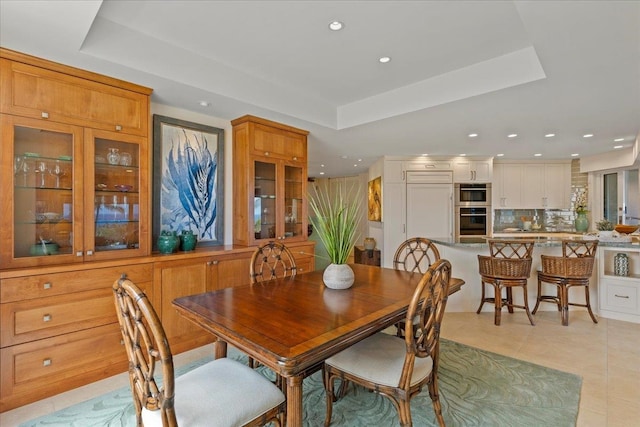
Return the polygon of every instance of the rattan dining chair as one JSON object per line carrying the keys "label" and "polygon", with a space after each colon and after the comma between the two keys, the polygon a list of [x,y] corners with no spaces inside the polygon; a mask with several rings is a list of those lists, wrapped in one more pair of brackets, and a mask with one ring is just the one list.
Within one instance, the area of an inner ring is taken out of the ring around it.
{"label": "rattan dining chair", "polygon": [[[426,238],[420,237],[414,237],[404,241],[397,249],[394,256],[393,267],[395,269],[424,274],[432,264],[440,259],[439,251],[433,242]],[[396,335],[402,338],[405,328],[404,321],[400,321],[396,326]],[[414,335],[419,319],[414,319]]]}
{"label": "rattan dining chair", "polygon": [[[500,326],[502,306],[507,306],[509,313],[513,313],[514,308],[524,309],[532,326],[535,325],[533,318],[529,309],[528,300],[527,282],[530,275],[534,242],[530,240],[489,240],[490,256],[478,255],[479,268],[482,289],[481,302],[477,311],[479,315],[485,302],[493,303],[495,308],[494,323]],[[514,304],[513,297],[513,287],[520,287],[523,291],[523,305]],[[485,284],[493,285],[494,291],[494,297],[485,296]],[[506,297],[502,296],[502,289],[506,289]]]}
{"label": "rattan dining chair", "polygon": [[[334,380],[339,379],[345,384],[349,382],[357,384],[390,399],[397,410],[401,426],[412,426],[412,419],[410,401],[427,384],[437,421],[441,427],[445,425],[439,398],[438,383],[439,349],[440,329],[446,305],[451,274],[451,264],[446,260],[442,259],[433,263],[422,277],[415,290],[406,315],[404,340],[382,332],[374,334],[326,360],[324,364],[323,375],[327,406],[325,427],[331,424],[333,403],[338,399],[334,390]],[[417,318],[421,319],[417,335],[412,334],[412,319]],[[339,396],[345,387],[341,384]]]}
{"label": "rattan dining chair", "polygon": [[[252,256],[250,264],[250,276],[251,284],[267,281],[280,277],[292,277],[296,275],[297,269],[294,257],[290,251],[284,244],[275,241],[271,241],[261,246],[257,247]],[[259,365],[253,358],[249,357],[248,362],[250,367],[255,368]],[[276,374],[276,384],[281,385],[282,378]]]}
{"label": "rattan dining chair", "polygon": [[295,276],[297,272],[295,260],[291,252],[284,244],[275,241],[271,241],[255,249],[252,256],[250,267],[250,278],[252,284],[281,277]]}
{"label": "rattan dining chair", "polygon": [[[285,397],[281,390],[260,374],[245,365],[228,358],[214,360],[175,378],[173,359],[164,329],[157,314],[145,294],[128,279],[115,280],[113,287],[117,315],[129,363],[129,376],[137,418],[137,425],[147,427],[161,426],[165,427],[214,426],[226,427],[241,426],[259,426],[272,422],[284,427]],[[161,384],[156,378],[161,377]]]}
{"label": "rattan dining chair", "polygon": [[[532,313],[536,313],[539,307],[540,302],[550,302],[556,304],[561,314],[562,325],[568,326],[568,306],[570,305],[587,308],[589,314],[594,323],[599,323],[591,310],[589,292],[589,282],[592,275],[598,240],[562,240],[562,257],[541,255],[541,265],[542,269],[537,272],[538,278],[538,291],[536,304]],[[568,296],[570,288],[576,286],[585,287],[585,303],[571,303]],[[542,295],[542,283],[548,283],[556,286],[556,295]]]}

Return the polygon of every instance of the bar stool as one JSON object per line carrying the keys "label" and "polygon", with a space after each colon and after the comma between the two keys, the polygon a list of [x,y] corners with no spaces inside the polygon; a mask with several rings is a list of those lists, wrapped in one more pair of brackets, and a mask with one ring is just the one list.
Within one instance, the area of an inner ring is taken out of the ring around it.
{"label": "bar stool", "polygon": [[[537,271],[538,279],[538,286],[537,301],[532,314],[537,312],[540,302],[549,302],[557,304],[558,309],[561,313],[562,325],[568,326],[568,306],[572,305],[587,308],[589,314],[594,323],[599,323],[591,310],[589,292],[589,281],[592,274],[598,242],[597,240],[562,240],[562,257],[541,255],[541,262],[542,270]],[[582,286],[585,290],[585,304],[574,303],[568,302],[568,290],[574,286]],[[556,285],[557,295],[542,295],[542,282]]]}
{"label": "bar stool", "polygon": [[[534,240],[489,240],[490,256],[478,255],[479,267],[479,272],[481,276],[482,290],[481,302],[477,312],[479,314],[485,302],[495,303],[495,315],[494,324],[500,326],[502,306],[507,306],[509,313],[513,313],[513,308],[521,308],[525,310],[531,325],[535,325],[528,306],[527,282],[530,275]],[[512,287],[521,287],[523,292],[524,305],[514,305]],[[485,284],[491,284],[494,288],[494,297],[485,297]],[[506,298],[502,297],[502,288],[506,289]]]}

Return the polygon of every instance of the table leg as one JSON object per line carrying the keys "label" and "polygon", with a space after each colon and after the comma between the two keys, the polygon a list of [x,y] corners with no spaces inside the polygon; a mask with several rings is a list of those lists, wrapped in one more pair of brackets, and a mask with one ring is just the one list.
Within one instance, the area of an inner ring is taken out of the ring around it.
{"label": "table leg", "polygon": [[226,358],[227,356],[227,344],[226,342],[219,339],[214,343],[214,357],[215,359]]}
{"label": "table leg", "polygon": [[303,411],[302,404],[302,385],[303,379],[301,375],[300,376],[288,377],[286,379],[287,386],[286,397],[286,423],[287,427],[302,427],[302,415]]}

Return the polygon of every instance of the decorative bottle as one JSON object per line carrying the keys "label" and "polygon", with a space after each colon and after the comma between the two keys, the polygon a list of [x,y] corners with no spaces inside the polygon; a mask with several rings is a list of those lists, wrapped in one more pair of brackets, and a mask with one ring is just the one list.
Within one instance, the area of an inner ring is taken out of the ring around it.
{"label": "decorative bottle", "polygon": [[629,261],[628,256],[624,253],[618,253],[614,258],[614,274],[617,276],[629,276]]}
{"label": "decorative bottle", "polygon": [[118,148],[109,148],[109,150],[107,154],[107,160],[109,164],[114,165],[118,165],[120,161],[120,157],[119,150]]}

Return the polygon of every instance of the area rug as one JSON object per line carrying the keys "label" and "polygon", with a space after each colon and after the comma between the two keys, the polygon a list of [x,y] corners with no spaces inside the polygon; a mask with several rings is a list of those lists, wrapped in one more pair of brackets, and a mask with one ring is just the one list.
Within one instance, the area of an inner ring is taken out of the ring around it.
{"label": "area rug", "polygon": [[[581,378],[575,375],[492,353],[447,340],[441,340],[441,360],[439,382],[444,417],[448,426],[576,426],[581,386]],[[123,388],[104,395],[22,424],[19,427],[135,427],[135,417],[131,394],[128,388]],[[375,426],[399,426],[396,411],[387,398],[352,386],[346,396],[334,404],[332,426],[366,427]],[[304,380],[303,387],[304,427],[318,427],[323,425],[325,413],[325,398],[320,371]],[[413,398],[411,404],[414,427],[437,426],[427,388],[423,392]],[[179,375],[207,361],[206,358],[176,370]],[[231,348],[228,356],[244,362],[247,357]],[[269,375],[266,369],[262,368],[265,375]]]}

